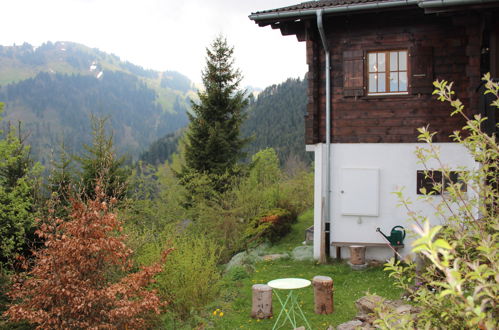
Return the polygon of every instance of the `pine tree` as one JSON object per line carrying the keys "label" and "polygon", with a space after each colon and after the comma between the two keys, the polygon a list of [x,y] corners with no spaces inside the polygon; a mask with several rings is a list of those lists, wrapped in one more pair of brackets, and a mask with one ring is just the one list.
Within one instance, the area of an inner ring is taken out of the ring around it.
{"label": "pine tree", "polygon": [[190,123],[187,135],[186,153],[185,154],[186,164],[182,172],[184,178],[193,173],[221,176],[234,170],[236,163],[243,157],[242,148],[248,140],[240,137],[240,128],[245,116],[244,109],[247,104],[247,99],[244,91],[239,89],[242,76],[239,70],[234,68],[233,48],[228,45],[224,37],[218,36],[207,50],[206,66],[202,74],[202,78],[204,86],[204,91],[198,91],[199,103],[192,102],[193,114],[189,114]]}
{"label": "pine tree", "polygon": [[62,141],[57,157],[54,155],[51,161],[51,169],[47,184],[47,190],[51,193],[54,200],[58,205],[56,213],[57,216],[67,216],[68,208],[70,205],[70,199],[73,193],[74,184],[75,180],[74,175],[75,171],[72,164],[72,156],[67,152],[65,143]]}
{"label": "pine tree", "polygon": [[126,181],[130,172],[124,167],[125,157],[117,158],[115,153],[112,135],[106,135],[105,128],[106,119],[92,117],[92,122],[93,138],[92,145],[83,145],[86,152],[85,156],[75,157],[80,164],[81,170],[80,176],[82,181],[82,187],[86,195],[91,198],[95,198],[95,187],[100,184],[106,196],[112,196],[119,199],[125,196],[126,190]]}
{"label": "pine tree", "polygon": [[[23,144],[23,140],[14,128],[9,128],[3,139],[0,139],[0,266],[3,264],[10,264],[18,254],[27,249],[27,245],[29,240],[29,236],[32,232],[34,227],[34,220],[37,215],[37,204],[39,196],[39,178],[42,170],[40,164],[34,162],[29,155],[29,147]],[[0,115],[4,104],[0,102]],[[4,133],[0,131],[0,137]]]}

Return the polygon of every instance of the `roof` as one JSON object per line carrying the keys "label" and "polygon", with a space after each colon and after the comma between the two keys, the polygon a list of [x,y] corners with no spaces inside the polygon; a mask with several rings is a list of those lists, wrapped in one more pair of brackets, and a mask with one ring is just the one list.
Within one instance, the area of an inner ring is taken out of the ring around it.
{"label": "roof", "polygon": [[299,10],[310,9],[318,9],[327,7],[331,7],[349,5],[362,3],[366,3],[385,2],[392,0],[322,0],[318,1],[309,1],[289,6],[273,9],[260,11],[251,14],[273,13],[293,11]]}
{"label": "roof", "polygon": [[284,18],[302,18],[300,17],[315,15],[316,11],[322,9],[326,13],[341,13],[363,11],[379,10],[400,7],[418,7],[426,9],[439,7],[440,8],[473,5],[483,5],[489,3],[499,3],[499,0],[320,0],[318,1],[309,1],[290,6],[260,11],[253,13],[248,17],[256,22],[264,20],[274,20]]}

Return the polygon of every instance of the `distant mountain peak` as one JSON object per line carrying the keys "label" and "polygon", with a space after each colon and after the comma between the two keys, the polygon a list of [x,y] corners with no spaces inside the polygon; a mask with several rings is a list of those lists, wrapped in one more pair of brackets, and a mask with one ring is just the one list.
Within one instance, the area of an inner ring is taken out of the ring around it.
{"label": "distant mountain peak", "polygon": [[64,134],[66,144],[73,150],[78,150],[83,142],[88,143],[90,136],[89,118],[91,114],[109,117],[109,126],[115,133],[117,147],[119,152],[129,152],[132,156],[136,156],[155,140],[186,125],[188,121],[186,114],[190,105],[189,96],[194,93],[190,79],[175,71],[160,72],[146,69],[127,61],[123,61],[117,56],[73,42],[62,41],[44,43],[36,48],[26,42],[21,45],[0,46],[0,101],[6,103],[6,119],[14,122],[21,120],[25,129],[31,133],[29,142],[35,155],[46,159],[40,159],[47,164],[51,149],[56,150]]}

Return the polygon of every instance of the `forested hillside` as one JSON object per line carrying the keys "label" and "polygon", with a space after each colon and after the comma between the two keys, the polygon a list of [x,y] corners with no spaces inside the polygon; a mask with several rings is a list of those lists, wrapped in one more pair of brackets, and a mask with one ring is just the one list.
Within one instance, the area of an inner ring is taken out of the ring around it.
{"label": "forested hillside", "polygon": [[[252,138],[245,150],[249,157],[262,149],[273,148],[277,153],[282,164],[290,157],[294,157],[309,163],[312,157],[305,152],[304,131],[304,117],[306,110],[307,97],[306,92],[306,81],[299,79],[289,79],[283,83],[268,87],[255,98],[251,97],[250,102],[246,110],[248,117],[242,124],[242,136]],[[170,158],[171,154],[177,149],[180,133],[167,135],[153,143],[149,149],[141,155],[141,159],[151,164],[159,164]]]}
{"label": "forested hillside", "polygon": [[152,143],[147,150],[140,155],[139,159],[149,164],[154,165],[158,165],[163,163],[167,160],[171,160],[171,156],[177,151],[178,144],[181,138],[185,131],[185,129],[180,129],[174,133],[170,133]]}
{"label": "forested hillside", "polygon": [[304,116],[306,112],[307,95],[306,94],[306,81],[299,79],[289,79],[281,84],[268,87],[254,99],[253,98],[248,107],[248,118],[244,123],[242,129],[243,136],[253,136],[253,139],[247,149],[248,154],[251,155],[265,148],[273,148],[278,154],[281,163],[291,156],[295,156],[307,162],[310,162],[310,156],[306,154],[305,150],[304,133]]}
{"label": "forested hillside", "polygon": [[189,106],[189,98],[192,94],[190,80],[179,73],[170,71],[163,73],[144,69],[131,63],[121,61],[118,57],[74,43],[58,42],[45,44],[35,49],[29,44],[10,47],[0,47],[0,101],[6,103],[4,129],[9,123],[17,125],[18,120],[22,122],[21,135],[28,136],[28,142],[32,147],[32,153],[43,163],[47,164],[51,156],[51,150],[56,149],[63,140],[66,147],[73,153],[80,153],[82,144],[91,142],[90,116],[107,117],[109,128],[113,131],[118,152],[136,157],[154,141],[160,137],[175,131],[187,124],[186,112]]}

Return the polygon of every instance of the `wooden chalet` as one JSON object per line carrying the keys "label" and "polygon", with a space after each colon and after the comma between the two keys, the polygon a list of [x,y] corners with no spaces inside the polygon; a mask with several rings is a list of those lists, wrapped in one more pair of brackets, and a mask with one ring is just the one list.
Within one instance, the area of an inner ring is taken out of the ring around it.
{"label": "wooden chalet", "polygon": [[[378,246],[386,242],[376,231],[377,226],[388,233],[394,225],[409,226],[405,211],[396,207],[397,201],[392,193],[404,185],[406,194],[415,199],[421,187],[427,184],[422,173],[423,168],[414,155],[415,148],[419,145],[417,128],[428,125],[431,130],[438,132],[434,140],[440,148],[444,161],[452,168],[477,166],[462,146],[453,142],[449,135],[464,124],[458,116],[450,117],[450,105],[438,101],[432,95],[434,79],[443,79],[454,82],[454,90],[465,106],[468,114],[481,113],[490,117],[485,128],[495,134],[497,119],[483,96],[482,74],[490,71],[493,77],[499,77],[499,0],[328,0],[306,2],[291,6],[252,13],[249,17],[260,26],[270,26],[285,35],[295,35],[299,41],[306,42],[308,101],[305,119],[305,147],[315,155],[314,257],[320,258],[330,245],[342,246],[363,243],[368,244],[368,256],[379,260],[390,255],[390,250]],[[416,208],[430,211],[426,205],[416,203]],[[323,232],[329,233],[324,241]],[[401,249],[407,253],[410,249]]]}

